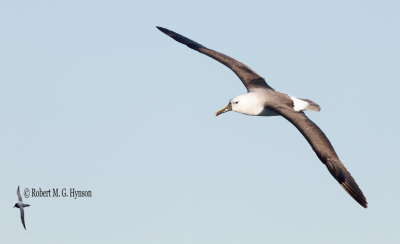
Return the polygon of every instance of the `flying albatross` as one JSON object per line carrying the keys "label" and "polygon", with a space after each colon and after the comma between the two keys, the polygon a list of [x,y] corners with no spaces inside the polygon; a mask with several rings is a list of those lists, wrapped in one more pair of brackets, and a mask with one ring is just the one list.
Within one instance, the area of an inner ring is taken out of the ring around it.
{"label": "flying albatross", "polygon": [[231,99],[228,105],[224,108],[216,112],[216,116],[229,111],[233,111],[247,115],[260,116],[274,116],[278,115],[282,116],[294,125],[302,134],[306,139],[323,164],[325,164],[331,174],[355,201],[365,208],[367,208],[367,201],[361,190],[351,175],[340,160],[329,140],[320,128],[305,115],[304,110],[320,111],[319,105],[308,99],[301,99],[276,91],[266,83],[264,79],[244,64],[228,56],[208,48],[179,34],[162,27],[156,27],[161,31],[175,40],[193,49],[214,59],[228,67],[237,75],[244,85],[248,92]]}

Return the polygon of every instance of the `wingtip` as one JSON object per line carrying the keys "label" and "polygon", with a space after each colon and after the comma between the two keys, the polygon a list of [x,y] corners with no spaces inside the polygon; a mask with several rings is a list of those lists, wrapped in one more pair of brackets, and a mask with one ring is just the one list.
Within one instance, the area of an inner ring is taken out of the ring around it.
{"label": "wingtip", "polygon": [[367,209],[368,207],[368,202],[365,201],[367,200],[362,200],[364,201],[357,201],[363,208]]}
{"label": "wingtip", "polygon": [[158,26],[156,26],[157,29],[166,34],[170,32],[168,29]]}
{"label": "wingtip", "polygon": [[[163,27],[157,26],[156,27],[156,28],[168,36],[169,36],[174,39],[179,38],[180,35],[170,30]],[[176,40],[179,41],[179,40],[180,39]]]}
{"label": "wingtip", "polygon": [[363,207],[366,208],[368,208],[368,203],[363,193],[356,183],[355,183],[354,179],[351,181],[345,181],[341,183],[341,185],[352,198]]}
{"label": "wingtip", "polygon": [[364,202],[361,204],[360,202],[361,206],[363,206],[366,210],[368,207],[368,203],[365,199]]}

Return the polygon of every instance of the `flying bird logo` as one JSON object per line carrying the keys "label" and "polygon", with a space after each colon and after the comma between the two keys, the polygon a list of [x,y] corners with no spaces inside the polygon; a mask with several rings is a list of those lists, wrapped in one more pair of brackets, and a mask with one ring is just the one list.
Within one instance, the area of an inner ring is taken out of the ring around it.
{"label": "flying bird logo", "polygon": [[20,191],[20,187],[18,185],[17,191],[18,201],[19,202],[15,203],[14,208],[19,208],[20,210],[20,216],[24,229],[26,230],[25,220],[24,215],[24,209],[25,207],[29,207],[31,205],[27,204],[24,204],[22,198]]}

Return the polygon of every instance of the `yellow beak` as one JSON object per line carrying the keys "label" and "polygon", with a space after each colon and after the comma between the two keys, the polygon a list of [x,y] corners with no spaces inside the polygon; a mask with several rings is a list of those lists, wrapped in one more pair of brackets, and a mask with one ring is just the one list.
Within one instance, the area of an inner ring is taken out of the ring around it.
{"label": "yellow beak", "polygon": [[215,116],[216,116],[220,115],[224,113],[232,110],[232,105],[230,102],[227,106],[220,110],[216,112]]}

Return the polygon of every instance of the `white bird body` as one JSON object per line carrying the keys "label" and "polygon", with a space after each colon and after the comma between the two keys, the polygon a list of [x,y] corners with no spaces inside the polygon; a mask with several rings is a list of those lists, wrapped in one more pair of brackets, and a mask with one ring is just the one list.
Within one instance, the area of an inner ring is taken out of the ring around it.
{"label": "white bird body", "polygon": [[310,110],[319,111],[319,108],[314,110],[311,105],[311,101],[307,101],[297,98],[293,96],[282,93],[276,91],[257,88],[247,93],[237,96],[231,100],[232,107],[232,111],[248,115],[255,116],[276,116],[280,115],[268,108],[269,103],[273,103],[280,102],[276,100],[291,100],[289,101],[285,101],[293,104],[292,109],[297,112],[301,111]]}

